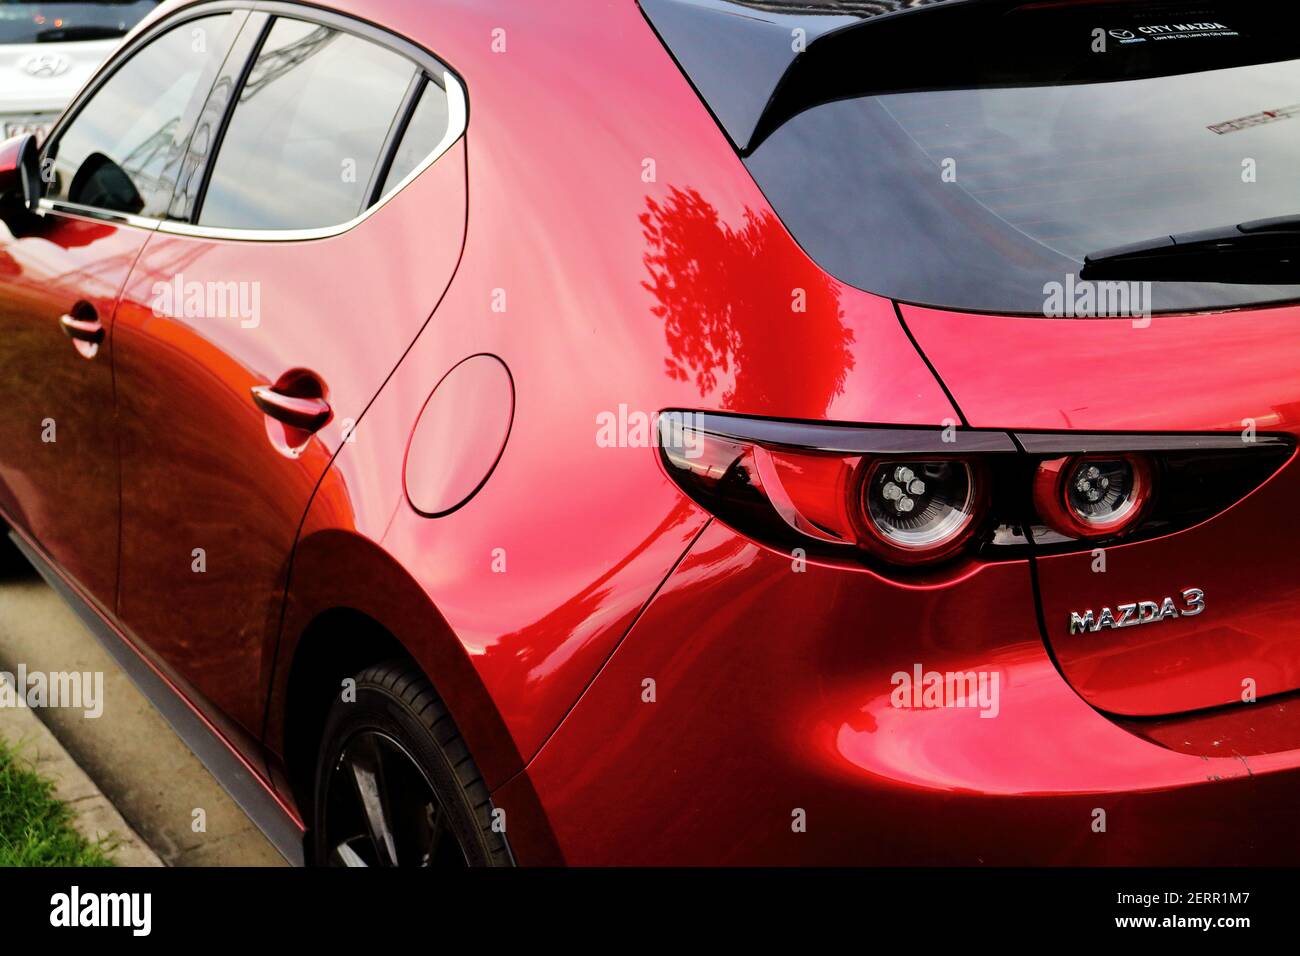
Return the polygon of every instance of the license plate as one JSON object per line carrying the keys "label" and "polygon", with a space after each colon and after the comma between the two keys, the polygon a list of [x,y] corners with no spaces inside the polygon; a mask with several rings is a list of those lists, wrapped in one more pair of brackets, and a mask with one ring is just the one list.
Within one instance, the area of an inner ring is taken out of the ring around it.
{"label": "license plate", "polygon": [[31,133],[36,135],[38,140],[42,142],[49,129],[49,123],[18,121],[16,122],[5,122],[4,127],[4,140],[10,138]]}

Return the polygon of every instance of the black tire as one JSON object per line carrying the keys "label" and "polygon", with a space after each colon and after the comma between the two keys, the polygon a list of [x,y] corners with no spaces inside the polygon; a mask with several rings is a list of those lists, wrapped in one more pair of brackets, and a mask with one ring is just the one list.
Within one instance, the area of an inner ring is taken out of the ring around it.
{"label": "black tire", "polygon": [[[314,862],[320,865],[395,865],[404,866],[509,865],[512,861],[504,834],[493,830],[493,806],[485,783],[441,698],[419,670],[406,661],[394,661],[367,668],[356,675],[356,701],[347,702],[338,693],[326,719],[315,775],[313,844]],[[376,831],[388,836],[376,839]]]}

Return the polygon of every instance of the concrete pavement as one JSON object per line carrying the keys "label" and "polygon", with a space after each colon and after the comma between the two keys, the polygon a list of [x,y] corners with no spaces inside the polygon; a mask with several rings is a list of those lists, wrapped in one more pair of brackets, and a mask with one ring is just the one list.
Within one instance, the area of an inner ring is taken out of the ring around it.
{"label": "concrete pavement", "polygon": [[[0,670],[15,672],[20,662],[31,672],[104,672],[103,715],[88,719],[81,710],[46,708],[34,712],[134,829],[168,866],[232,865],[284,866],[283,858],[260,833],[64,603],[35,573],[0,578]],[[194,821],[200,808],[206,817],[206,832],[195,832]]]}

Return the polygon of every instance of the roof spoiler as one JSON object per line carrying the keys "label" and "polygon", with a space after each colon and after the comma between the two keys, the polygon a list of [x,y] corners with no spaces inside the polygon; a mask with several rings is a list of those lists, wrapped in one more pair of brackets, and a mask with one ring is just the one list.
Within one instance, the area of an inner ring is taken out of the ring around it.
{"label": "roof spoiler", "polygon": [[760,125],[790,68],[810,56],[833,35],[854,29],[867,22],[906,16],[939,6],[951,7],[981,0],[759,0],[637,0],[645,16],[738,151],[744,155],[756,146]]}

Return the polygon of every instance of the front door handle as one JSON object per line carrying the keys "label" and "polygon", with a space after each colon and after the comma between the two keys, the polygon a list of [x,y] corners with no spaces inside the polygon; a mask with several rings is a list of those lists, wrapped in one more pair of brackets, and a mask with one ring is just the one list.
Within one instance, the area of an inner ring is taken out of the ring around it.
{"label": "front door handle", "polygon": [[73,314],[65,314],[60,317],[60,326],[65,335],[72,339],[79,353],[86,358],[94,358],[105,337],[105,329],[91,310],[84,314],[88,317],[80,318]]}
{"label": "front door handle", "polygon": [[331,417],[330,405],[323,398],[308,398],[289,396],[277,391],[271,386],[256,386],[251,389],[254,403],[265,414],[288,426],[308,432],[314,432],[321,428]]}

